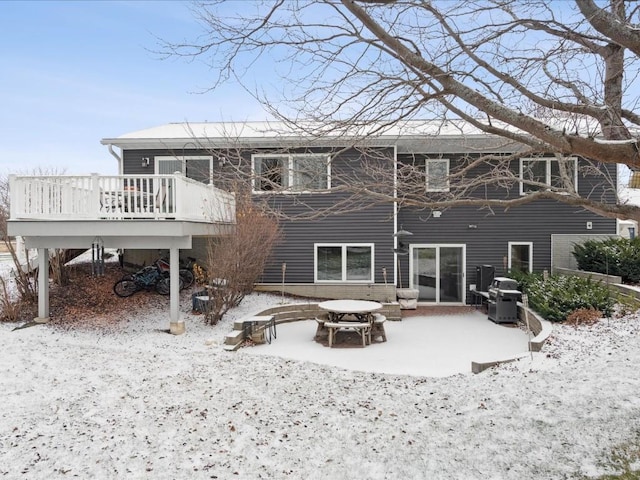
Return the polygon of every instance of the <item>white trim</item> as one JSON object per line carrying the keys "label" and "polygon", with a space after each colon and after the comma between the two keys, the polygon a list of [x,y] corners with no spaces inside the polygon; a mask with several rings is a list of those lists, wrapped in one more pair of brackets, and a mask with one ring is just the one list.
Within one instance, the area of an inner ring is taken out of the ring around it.
{"label": "white trim", "polygon": [[393,150],[393,196],[394,200],[393,205],[393,235],[394,233],[393,242],[393,247],[394,251],[393,258],[393,285],[398,285],[399,272],[398,271],[398,255],[396,252],[399,240],[395,235],[398,231],[398,216],[399,212],[397,199],[398,197],[398,181],[397,177],[398,165],[398,150],[397,145],[394,145]]}
{"label": "white trim", "polygon": [[[343,283],[375,283],[375,243],[323,243],[314,243],[314,283],[321,283],[319,284],[340,282]],[[349,247],[370,247],[371,275],[369,279],[347,280],[347,260],[346,249]],[[318,279],[318,247],[341,247],[341,270],[341,279],[322,280]]]}
{"label": "white trim", "polygon": [[[535,161],[546,162],[545,167],[545,184],[550,187],[552,179],[551,172],[551,168],[552,162],[556,162],[559,160],[554,157],[526,157],[519,160],[519,194],[522,196],[531,193],[524,191],[525,184],[523,183],[524,167],[525,162]],[[574,189],[577,193],[578,187],[578,157],[566,157],[565,160],[573,160],[574,164]]]}
{"label": "white trim", "polygon": [[507,267],[510,271],[512,267],[512,246],[519,245],[525,245],[529,246],[529,273],[533,273],[533,242],[519,241],[508,241],[508,260]]}
{"label": "white trim", "polygon": [[[265,154],[259,153],[251,155],[251,175],[252,193],[259,194],[297,194],[316,193],[331,190],[331,155],[327,153],[271,153]],[[292,163],[296,157],[317,157],[326,161],[326,187],[316,190],[294,190],[293,166]],[[289,187],[278,190],[260,190],[255,187],[260,178],[255,174],[256,160],[269,158],[279,158],[287,160],[287,171]]]}
{"label": "white trim", "polygon": [[[419,248],[436,248],[436,256],[435,260],[436,264],[436,298],[435,302],[428,302],[422,301],[419,303],[427,304],[450,305],[466,305],[466,244],[453,244],[439,243],[437,244],[411,244],[409,250],[409,288],[414,289],[419,288],[413,284],[414,270],[414,266],[413,257],[414,249]],[[462,248],[462,257],[461,261],[462,265],[462,285],[459,286],[462,288],[462,297],[460,302],[440,302],[440,247],[451,248]]]}

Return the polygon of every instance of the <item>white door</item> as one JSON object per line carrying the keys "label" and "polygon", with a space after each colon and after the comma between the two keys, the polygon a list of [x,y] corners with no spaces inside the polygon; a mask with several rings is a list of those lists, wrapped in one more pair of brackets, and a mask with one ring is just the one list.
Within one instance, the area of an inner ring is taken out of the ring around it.
{"label": "white door", "polygon": [[[157,208],[164,213],[173,212],[174,208],[172,183],[166,179],[157,179],[157,183],[154,194],[155,196]],[[155,158],[156,166],[155,170],[157,174],[164,175],[171,175],[178,171],[184,174],[184,163],[181,159],[169,158]]]}
{"label": "white door", "polygon": [[465,290],[466,264],[466,258],[465,245],[455,245],[442,244],[438,245],[410,245],[410,288],[419,290],[418,302],[423,302],[445,304],[464,304],[466,300]]}

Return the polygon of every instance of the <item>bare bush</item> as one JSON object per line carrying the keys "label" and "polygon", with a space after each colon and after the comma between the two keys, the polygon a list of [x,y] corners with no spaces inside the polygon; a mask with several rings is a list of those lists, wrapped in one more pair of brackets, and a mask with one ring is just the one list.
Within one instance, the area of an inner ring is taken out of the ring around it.
{"label": "bare bush", "polygon": [[20,309],[18,303],[13,300],[8,288],[6,282],[4,278],[0,277],[0,320],[11,321],[16,321],[18,318]]}
{"label": "bare bush", "polygon": [[209,306],[205,315],[205,322],[212,325],[217,324],[227,311],[240,303],[244,297],[252,291],[255,283],[262,274],[274,247],[281,240],[281,230],[275,217],[268,215],[251,202],[249,195],[237,198],[236,209],[236,223],[234,231],[230,235],[209,239],[208,256],[206,263],[209,301]]}
{"label": "bare bush", "polygon": [[37,297],[36,285],[34,279],[33,273],[29,267],[29,261],[24,268],[18,256],[15,245],[8,235],[7,223],[10,217],[10,207],[9,184],[7,176],[0,176],[0,239],[6,247],[12,259],[14,267],[14,280],[17,292],[17,298],[12,298],[6,283],[6,279],[2,279],[2,288],[0,291],[0,304],[2,307],[2,316],[11,319],[17,315],[18,307],[18,303],[32,303],[36,301]]}
{"label": "bare bush", "polygon": [[[8,222],[10,218],[10,203],[9,180],[8,175],[1,175],[0,180],[0,240],[5,246],[11,257],[13,265],[13,280],[15,284],[16,294],[15,299],[7,285],[7,279],[0,279],[0,305],[2,309],[0,316],[10,319],[17,316],[21,306],[34,304],[37,300],[37,283],[36,272],[30,260],[28,250],[25,248],[23,261],[17,247],[8,234]],[[69,277],[65,265],[69,259],[69,250],[58,249],[51,258],[50,264],[54,283],[61,286],[69,284]],[[38,169],[31,173],[35,175],[43,175],[60,174],[65,172],[50,171]]]}

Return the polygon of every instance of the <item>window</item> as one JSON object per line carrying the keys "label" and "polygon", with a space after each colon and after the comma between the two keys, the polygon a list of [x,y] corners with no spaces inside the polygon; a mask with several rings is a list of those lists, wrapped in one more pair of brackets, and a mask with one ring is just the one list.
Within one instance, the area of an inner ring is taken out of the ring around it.
{"label": "window", "polygon": [[531,273],[533,270],[533,242],[508,242],[508,266],[509,270],[514,270],[527,273]]}
{"label": "window", "polygon": [[254,155],[252,159],[254,178],[253,187],[254,191],[262,192],[273,191],[293,191],[297,192],[304,191],[322,190],[330,188],[329,181],[329,156],[322,154],[296,154],[292,155]]}
{"label": "window", "polygon": [[[568,158],[562,161],[562,165],[556,158],[524,158],[520,160],[520,179],[523,181],[520,184],[520,194],[523,195],[532,192],[538,191],[545,188],[539,185],[532,185],[523,182],[536,182],[551,187],[565,189],[569,186],[575,190],[577,187],[577,158]],[[570,185],[566,184],[561,173],[561,166],[565,168],[566,177]]]}
{"label": "window", "polygon": [[373,274],[374,270],[373,261],[373,244],[315,244],[315,282],[373,282]]}
{"label": "window", "polygon": [[155,156],[156,165],[155,172],[158,174],[172,174],[177,171],[189,178],[205,183],[211,183],[211,177],[213,156]]}
{"label": "window", "polygon": [[426,159],[426,188],[427,192],[445,192],[449,191],[449,159]]}

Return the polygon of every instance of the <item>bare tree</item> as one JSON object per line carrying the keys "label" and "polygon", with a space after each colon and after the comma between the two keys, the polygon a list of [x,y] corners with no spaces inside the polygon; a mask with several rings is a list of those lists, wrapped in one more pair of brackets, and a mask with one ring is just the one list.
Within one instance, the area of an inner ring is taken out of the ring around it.
{"label": "bare tree", "polygon": [[[616,185],[605,165],[626,165],[633,170],[640,169],[638,150],[638,90],[640,43],[640,8],[633,2],[610,0],[605,7],[591,0],[568,2],[493,0],[461,2],[409,0],[335,0],[315,1],[279,0],[239,5],[218,1],[199,4],[193,9],[205,32],[194,42],[166,43],[165,54],[204,58],[216,74],[211,89],[228,80],[240,83],[266,106],[269,112],[298,131],[317,138],[327,135],[358,131],[362,139],[375,137],[404,121],[419,118],[440,118],[443,126],[462,121],[481,132],[504,138],[502,150],[511,143],[511,155],[470,155],[449,174],[453,188],[448,195],[413,195],[415,184],[399,185],[396,202],[427,208],[460,205],[480,205],[505,208],[544,197],[587,208],[608,216],[639,218],[638,208],[622,204],[614,205],[600,195],[580,196],[567,181],[521,196],[510,196],[502,200],[477,197],[482,185],[509,186],[522,181],[508,165],[515,160],[544,154],[559,156],[560,178],[567,180],[571,173],[563,159],[577,155],[591,162],[582,173],[602,173],[602,184],[615,191]],[[379,182],[359,182],[355,194],[389,200]],[[281,77],[276,85],[258,82],[265,66]],[[475,176],[474,167],[492,165],[482,179]],[[376,181],[387,168],[372,167],[369,172]],[[523,180],[536,187],[534,177]]]}
{"label": "bare tree", "polygon": [[252,203],[249,195],[236,195],[236,224],[232,234],[209,239],[207,260],[206,262],[209,303],[205,316],[205,322],[215,326],[228,310],[238,305],[246,295],[252,292],[255,284],[262,274],[274,247],[280,239],[281,233],[277,220],[261,210]]}

